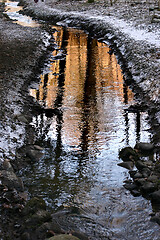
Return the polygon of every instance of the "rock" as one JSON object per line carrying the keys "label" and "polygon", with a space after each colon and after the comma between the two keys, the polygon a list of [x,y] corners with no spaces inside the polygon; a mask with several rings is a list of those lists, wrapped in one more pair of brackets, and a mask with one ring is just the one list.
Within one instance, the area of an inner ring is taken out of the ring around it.
{"label": "rock", "polygon": [[151,217],[150,221],[151,220],[153,222],[155,222],[159,224],[160,226],[160,213],[156,213],[156,215]]}
{"label": "rock", "polygon": [[9,160],[5,159],[3,163],[2,164],[2,170],[10,171],[14,172],[13,168]]}
{"label": "rock", "polygon": [[137,189],[137,185],[134,183],[129,183],[131,184],[128,183],[126,184],[124,184],[124,186],[126,189],[131,191],[132,190]]}
{"label": "rock", "polygon": [[43,223],[37,230],[36,228],[36,234],[39,238],[43,239],[41,238],[45,239],[46,237],[50,237],[54,235],[56,232],[56,234],[60,234],[64,233],[64,230],[62,230],[60,225],[56,222],[47,222]]}
{"label": "rock", "polygon": [[81,240],[89,240],[89,238],[83,233],[75,231],[70,232],[72,233],[72,235],[80,239]]}
{"label": "rock", "polygon": [[157,187],[157,185],[153,183],[149,182],[145,182],[141,187],[142,192],[146,194],[148,194],[155,191]]}
{"label": "rock", "polygon": [[25,215],[33,214],[37,212],[39,210],[46,210],[46,205],[44,200],[40,198],[36,197],[35,197],[31,199],[27,202],[27,203],[24,209],[23,210],[22,214]]}
{"label": "rock", "polygon": [[40,151],[35,149],[34,151],[34,149],[30,149],[29,151],[28,149],[28,153],[27,151],[26,156],[28,156],[32,161],[36,161],[40,160],[40,159],[43,155],[44,154]]}
{"label": "rock", "polygon": [[157,182],[159,179],[157,175],[152,175],[148,177],[147,181],[153,182]]}
{"label": "rock", "polygon": [[0,179],[2,180],[2,184],[6,186],[7,186],[7,188],[11,190],[15,188],[16,190],[20,191],[24,191],[24,186],[22,180],[18,177],[16,175],[12,170],[11,172],[11,168],[9,171],[3,170],[0,172]]}
{"label": "rock", "polygon": [[134,163],[132,161],[128,161],[126,162],[119,163],[116,165],[123,167],[127,169],[132,170],[134,166]]}
{"label": "rock", "polygon": [[140,186],[144,185],[146,181],[146,179],[144,178],[137,178],[136,180],[135,178],[135,183]]}
{"label": "rock", "polygon": [[120,149],[119,156],[123,161],[138,161],[139,159],[139,157],[137,153],[133,148],[129,147],[127,147],[123,148],[121,151]]}
{"label": "rock", "polygon": [[49,238],[49,240],[78,240],[80,239],[72,235],[64,234],[60,234],[62,235],[59,235]]}
{"label": "rock", "polygon": [[152,200],[153,201],[157,203],[160,203],[160,190],[154,192],[150,195]]}
{"label": "rock", "polygon": [[130,172],[129,170],[130,177],[133,178],[134,178],[134,177],[137,172],[138,171],[132,170]]}
{"label": "rock", "polygon": [[43,148],[38,145],[33,145],[33,146],[35,150],[43,151]]}
{"label": "rock", "polygon": [[143,162],[139,160],[139,161],[136,162],[136,166],[138,170],[143,170],[141,169],[146,168],[146,164]]}
{"label": "rock", "polygon": [[44,210],[40,210],[34,214],[28,219],[26,220],[26,224],[29,225],[36,227],[38,225],[51,220],[51,214],[48,212]]}
{"label": "rock", "polygon": [[18,121],[28,124],[26,123],[29,123],[28,119],[23,115],[18,115],[15,117],[19,120]]}
{"label": "rock", "polygon": [[24,232],[21,236],[21,240],[30,240],[31,238],[30,239],[30,234],[26,232]]}
{"label": "rock", "polygon": [[139,178],[143,178],[143,175],[139,172],[137,172],[133,177],[134,179]]}
{"label": "rock", "polygon": [[141,143],[137,143],[135,146],[135,150],[136,149],[142,152],[143,153],[144,151],[144,153],[148,152],[148,153],[153,151],[154,149],[154,145],[150,143],[140,142]]}
{"label": "rock", "polygon": [[142,174],[144,178],[148,178],[151,174],[151,170],[148,168],[143,168],[142,170]]}
{"label": "rock", "polygon": [[131,194],[135,197],[137,197],[141,195],[141,194],[138,190],[134,189],[132,191],[131,189]]}

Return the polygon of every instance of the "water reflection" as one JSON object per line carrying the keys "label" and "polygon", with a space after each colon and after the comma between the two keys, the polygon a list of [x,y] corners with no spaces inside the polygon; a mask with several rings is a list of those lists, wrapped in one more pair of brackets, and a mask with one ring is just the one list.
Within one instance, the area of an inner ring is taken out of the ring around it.
{"label": "water reflection", "polygon": [[[137,226],[137,220],[142,227],[145,219],[145,229],[151,228],[149,218],[144,209],[151,209],[149,202],[133,198],[123,187],[123,180],[128,177],[128,171],[117,166],[119,149],[129,144],[133,147],[137,141],[149,141],[150,134],[145,130],[149,128],[146,120],[147,114],[145,111],[133,111],[125,110],[135,103],[134,96],[132,92],[125,83],[121,69],[117,62],[116,58],[107,45],[91,38],[82,31],[71,29],[63,29],[55,26],[56,30],[54,36],[58,47],[53,51],[50,61],[51,63],[48,71],[40,76],[40,84],[38,88],[30,88],[30,93],[42,106],[45,112],[33,118],[33,125],[37,131],[37,141],[49,140],[53,148],[46,151],[46,156],[39,162],[35,164],[34,171],[29,169],[28,174],[34,172],[36,176],[27,177],[30,192],[34,195],[41,194],[51,206],[57,207],[66,204],[74,203],[79,204],[89,213],[92,218],[96,219],[104,225],[113,228],[115,233],[115,239],[123,239],[127,232],[130,236],[128,239],[137,239],[134,233]],[[141,221],[138,208],[142,205],[143,222]],[[132,228],[126,229],[126,224],[129,220],[132,224]],[[46,113],[52,109],[56,111],[48,117]],[[151,231],[146,239],[149,239],[154,233]],[[155,228],[155,237],[158,231]]]}
{"label": "water reflection", "polygon": [[19,2],[7,0],[2,0],[0,1],[5,3],[5,14],[7,14],[9,18],[15,22],[16,23],[23,26],[30,27],[38,27],[40,26],[36,21],[32,20],[32,18],[28,16],[25,16],[19,13],[19,11],[23,10],[23,7],[19,6],[18,7]]}
{"label": "water reflection", "polygon": [[[57,108],[62,107],[63,111],[64,123],[63,121],[62,138],[63,144],[67,144],[71,146],[82,146],[86,148],[88,144],[90,148],[96,145],[97,139],[100,132],[105,133],[107,127],[107,132],[113,132],[114,114],[118,116],[118,105],[124,102],[127,104],[133,102],[133,94],[129,88],[124,86],[123,76],[114,54],[107,54],[110,49],[106,45],[95,40],[88,39],[88,37],[85,33],[72,30],[64,32],[61,28],[55,32],[54,36],[60,47],[54,51],[53,50],[53,62],[50,67],[50,72],[41,76],[41,81],[39,89],[31,89],[31,95],[35,97],[45,108]],[[67,55],[65,60],[58,60],[54,58],[58,53],[60,57],[64,49]],[[53,138],[55,137],[52,131],[56,124],[53,119],[49,134],[53,134]],[[104,140],[101,135],[101,141],[106,141],[106,134]],[[106,123],[106,118],[112,124]],[[86,137],[90,140],[86,142]],[[107,107],[110,110],[107,112]]]}

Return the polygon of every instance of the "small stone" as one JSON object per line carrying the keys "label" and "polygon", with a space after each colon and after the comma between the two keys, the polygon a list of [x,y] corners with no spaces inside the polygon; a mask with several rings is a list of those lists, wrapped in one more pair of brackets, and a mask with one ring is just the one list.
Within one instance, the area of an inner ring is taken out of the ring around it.
{"label": "small stone", "polygon": [[139,178],[134,180],[137,185],[141,186],[145,184],[146,180],[145,178]]}
{"label": "small stone", "polygon": [[84,233],[75,231],[73,231],[71,232],[73,236],[77,237],[81,240],[88,240],[89,239]]}
{"label": "small stone", "polygon": [[72,235],[64,234],[60,234],[62,235],[59,235],[49,238],[49,240],[78,240],[80,239]]}
{"label": "small stone", "polygon": [[39,210],[39,211],[32,215],[31,218],[30,218],[26,220],[27,225],[36,226],[43,223],[51,220],[51,214],[48,212],[44,210]]}
{"label": "small stone", "polygon": [[30,240],[31,238],[30,239],[30,234],[26,232],[21,235],[21,240]]}
{"label": "small stone", "polygon": [[23,115],[17,115],[17,119],[21,122],[25,123],[29,123],[28,122],[27,118]]}
{"label": "small stone", "polygon": [[13,172],[14,171],[12,166],[9,160],[5,159],[2,165],[2,169],[8,171],[12,171]]}
{"label": "small stone", "polygon": [[41,225],[41,226],[36,230],[40,233],[45,231],[46,232],[51,230],[52,231],[57,234],[61,234],[64,233],[64,229],[63,231],[61,227],[57,222],[53,221],[55,222],[46,222]]}
{"label": "small stone", "polygon": [[137,189],[137,185],[133,183],[129,184],[129,183],[125,184],[124,185],[124,186],[126,189],[131,191],[132,190]]}
{"label": "small stone", "polygon": [[138,171],[132,170],[130,172],[129,170],[130,177],[133,178],[134,178],[134,177],[137,172]]}
{"label": "small stone", "polygon": [[34,145],[34,149],[41,151],[43,151],[43,148],[38,145]]}
{"label": "small stone", "polygon": [[145,163],[141,161],[137,161],[136,164],[136,166],[138,170],[142,170],[143,168],[147,168],[146,167]]}
{"label": "small stone", "polygon": [[156,190],[156,185],[153,183],[149,182],[145,182],[143,186],[142,184],[141,190],[145,193],[147,194],[152,192]]}
{"label": "small stone", "polygon": [[153,222],[155,222],[159,224],[160,226],[160,213],[156,213],[156,215],[151,217],[150,221],[151,220]]}
{"label": "small stone", "polygon": [[157,175],[152,175],[148,177],[147,181],[153,182],[157,182],[159,178],[158,177]]}
{"label": "small stone", "polygon": [[26,154],[32,161],[36,161],[40,160],[41,157],[42,159],[43,153],[38,150],[35,150],[31,149],[29,150],[28,151]]}
{"label": "small stone", "polygon": [[138,178],[142,178],[144,176],[139,172],[138,172],[134,175],[134,179]]}
{"label": "small stone", "polygon": [[129,147],[124,147],[126,148],[121,149],[119,153],[119,157],[124,161],[131,161],[129,160],[133,161],[137,161],[139,158],[139,157],[137,153],[133,148]]}
{"label": "small stone", "polygon": [[137,197],[141,195],[141,193],[137,190],[133,189],[135,190],[131,190],[131,194],[135,197]]}
{"label": "small stone", "polygon": [[128,161],[126,162],[118,163],[118,166],[120,166],[130,170],[132,170],[134,166],[134,163],[132,161]]}
{"label": "small stone", "polygon": [[143,167],[142,174],[144,178],[148,178],[150,176],[151,172],[152,171],[148,168],[144,168]]}
{"label": "small stone", "polygon": [[156,191],[151,194],[151,198],[153,202],[154,201],[158,203],[160,203],[160,190]]}
{"label": "small stone", "polygon": [[23,181],[18,177],[16,175],[13,171],[9,171],[3,170],[1,172],[1,176],[2,184],[6,186],[7,186],[7,188],[11,190],[15,188],[15,189],[20,191],[24,191],[24,188]]}
{"label": "small stone", "polygon": [[139,150],[139,151],[147,153],[145,152],[152,152],[154,149],[154,145],[150,143],[140,142],[141,143],[137,143],[135,146],[135,149]]}
{"label": "small stone", "polygon": [[27,202],[27,203],[22,213],[24,214],[22,215],[27,215],[36,213],[38,210],[46,210],[46,206],[45,201],[41,198],[35,197],[31,199]]}

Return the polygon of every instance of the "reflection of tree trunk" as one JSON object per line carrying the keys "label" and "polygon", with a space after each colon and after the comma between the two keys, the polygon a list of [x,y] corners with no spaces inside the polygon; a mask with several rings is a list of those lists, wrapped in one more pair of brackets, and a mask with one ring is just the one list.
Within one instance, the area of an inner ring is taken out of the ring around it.
{"label": "reflection of tree trunk", "polygon": [[125,127],[126,139],[126,144],[129,145],[129,124],[128,113],[129,112],[125,111],[125,115],[124,116],[125,120],[125,124],[126,128]]}
{"label": "reflection of tree trunk", "polygon": [[45,101],[47,97],[47,92],[48,78],[48,73],[44,75],[44,79],[43,92],[44,90],[43,96],[43,100],[42,98],[44,105],[45,103]]}
{"label": "reflection of tree trunk", "polygon": [[136,131],[137,137],[136,141],[139,142],[140,140],[140,113],[141,112],[137,111],[136,122]]}
{"label": "reflection of tree trunk", "polygon": [[[54,105],[54,107],[61,107],[62,105],[63,96],[64,90],[64,84],[65,78],[64,74],[66,65],[66,58],[64,59],[59,61],[59,70],[58,87],[58,91],[56,99]],[[66,29],[65,28],[63,32],[62,45],[62,49],[66,49],[67,42],[68,38],[68,33]]]}
{"label": "reflection of tree trunk", "polygon": [[[123,84],[123,90],[124,96],[123,94],[124,98],[124,103],[127,104],[128,102],[128,88],[125,82]],[[126,79],[122,80],[125,81],[125,80]]]}
{"label": "reflection of tree trunk", "polygon": [[[60,60],[59,63],[59,71],[58,86],[58,90],[56,99],[54,105],[54,107],[61,107],[62,105],[64,92],[64,88],[65,76],[64,76],[66,64],[66,57],[64,60]],[[61,131],[62,130],[63,118],[63,114],[60,110],[59,114],[57,114],[57,124],[56,128],[57,134],[57,142],[55,150],[56,155],[56,159],[58,159],[60,157],[62,149]],[[62,49],[66,49],[67,42],[68,38],[68,33],[66,29],[65,28],[63,32],[62,45]]]}
{"label": "reflection of tree trunk", "polygon": [[[93,123],[93,127],[94,131],[93,134],[95,135],[96,130],[97,132],[97,124],[95,114],[97,113],[97,109],[96,108],[97,104],[96,99],[96,77],[94,73],[93,73],[96,67],[95,62],[96,64],[96,59],[94,59],[95,57],[93,53],[93,51],[96,46],[97,41],[96,40],[92,40],[89,38],[88,37],[87,48],[88,52],[87,57],[87,63],[86,76],[86,80],[84,86],[84,92],[83,107],[83,111],[82,115],[83,115],[82,119],[83,125],[82,129],[81,142],[81,146],[83,153],[86,153],[88,149],[88,137],[90,128],[92,123],[91,122],[92,119]],[[94,142],[96,141],[96,137],[97,136],[93,136]],[[93,116],[94,114],[94,117],[91,116]]]}

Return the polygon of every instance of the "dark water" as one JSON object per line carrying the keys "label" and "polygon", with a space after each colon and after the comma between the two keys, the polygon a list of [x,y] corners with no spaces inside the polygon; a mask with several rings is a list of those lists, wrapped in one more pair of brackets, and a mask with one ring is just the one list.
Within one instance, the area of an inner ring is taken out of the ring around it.
{"label": "dark water", "polygon": [[60,27],[52,27],[57,30],[53,35],[57,46],[50,59],[50,64],[45,67],[43,73],[40,77],[40,81],[39,85],[33,83],[30,88],[30,94],[46,109],[56,109],[53,114],[51,110],[41,114],[33,118],[32,125],[35,129],[36,135],[36,141],[44,147],[43,157],[37,162],[23,170],[23,179],[27,188],[32,196],[40,196],[44,198],[48,206],[56,210],[61,207],[76,206],[84,210],[87,215],[96,222],[113,231],[113,235],[112,239],[129,240],[156,240],[160,239],[159,226],[151,222],[149,214],[153,212],[150,202],[140,197],[135,198],[123,186],[125,180],[129,178],[128,171],[116,165],[121,161],[118,157],[118,151],[122,148],[129,145],[133,147],[137,141],[142,141],[149,142],[152,137],[148,130],[150,127],[147,121],[147,112],[142,112],[138,114],[125,111],[130,106],[136,104],[133,92],[126,84],[120,67],[118,64],[115,56],[106,44],[99,42],[95,39],[91,39],[88,35],[81,31],[74,29],[64,29]]}

